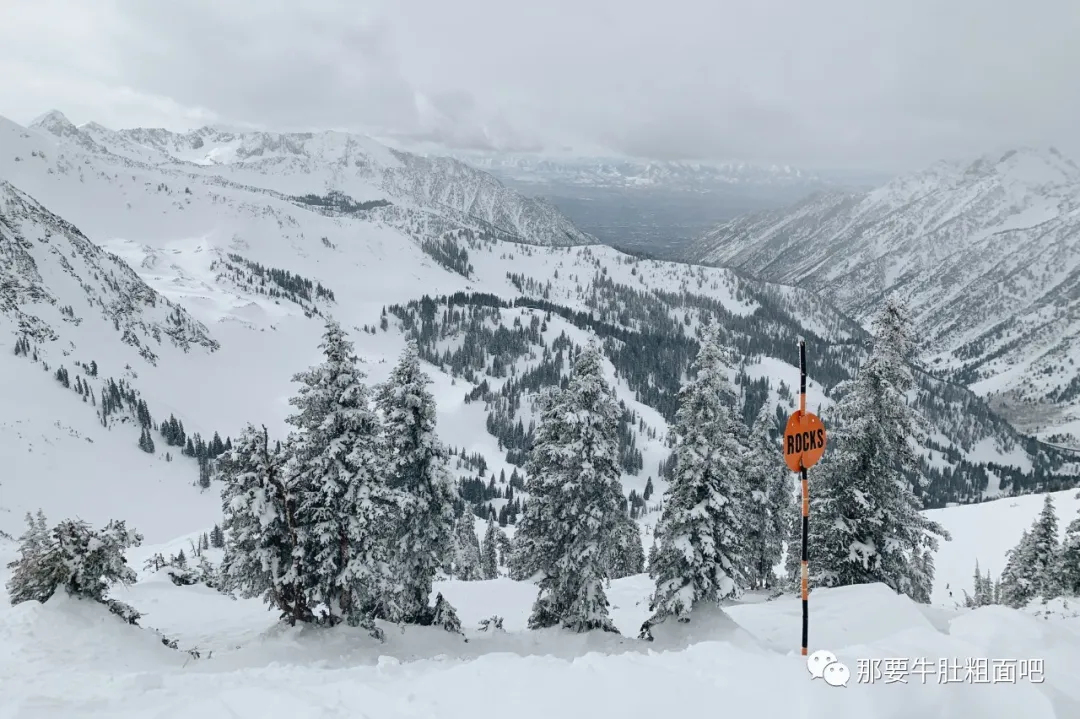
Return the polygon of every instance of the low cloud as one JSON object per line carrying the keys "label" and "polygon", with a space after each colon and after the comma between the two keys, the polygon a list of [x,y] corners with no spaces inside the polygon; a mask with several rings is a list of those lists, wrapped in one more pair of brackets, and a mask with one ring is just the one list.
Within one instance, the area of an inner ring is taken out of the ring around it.
{"label": "low cloud", "polygon": [[502,0],[395,0],[387,2],[248,0],[159,3],[130,0],[10,0],[0,10],[0,112],[24,120],[52,106],[108,124],[190,124],[213,119],[284,129],[351,129],[457,147],[518,149],[585,144],[652,158],[737,159],[821,167],[908,169],[945,157],[964,157],[1023,144],[1055,145],[1080,160],[1080,94],[1074,84],[1080,65],[1080,4],[1072,0],[1037,0],[1023,5],[1003,0],[912,0],[906,3],[870,3],[858,0],[759,0],[753,3],[703,3],[698,0],[553,0],[507,3]]}

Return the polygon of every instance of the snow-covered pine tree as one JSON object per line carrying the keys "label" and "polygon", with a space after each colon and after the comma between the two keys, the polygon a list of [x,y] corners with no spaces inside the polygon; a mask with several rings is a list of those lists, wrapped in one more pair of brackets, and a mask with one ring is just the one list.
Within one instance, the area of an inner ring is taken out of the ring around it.
{"label": "snow-covered pine tree", "polygon": [[112,520],[101,530],[95,530],[86,522],[79,520],[64,520],[49,532],[44,532],[45,521],[40,512],[36,521],[27,516],[28,528],[21,541],[19,549],[20,558],[7,566],[14,571],[7,587],[12,605],[31,600],[45,602],[62,586],[70,596],[106,604],[115,613],[134,623],[139,614],[122,603],[107,599],[107,594],[112,584],[132,584],[137,578],[135,572],[127,565],[124,553],[127,549],[141,544],[142,536],[137,532],[128,529],[124,521]]}
{"label": "snow-covered pine tree", "polygon": [[1052,496],[1046,494],[1042,509],[1030,528],[1023,533],[1020,541],[1007,555],[1007,561],[1000,580],[1003,604],[1017,608],[1022,607],[1036,597],[1048,599],[1062,594],[1062,552],[1057,539],[1058,524]]}
{"label": "snow-covered pine tree", "polygon": [[981,584],[978,588],[976,596],[976,600],[980,606],[986,606],[996,603],[995,596],[995,583],[988,569],[982,579]]}
{"label": "snow-covered pine tree", "polygon": [[[543,558],[554,556],[555,552],[552,508],[553,504],[546,495],[555,487],[538,477],[534,478],[529,472],[557,472],[557,467],[548,468],[549,455],[533,451],[528,459],[529,468],[525,484],[526,491],[531,493],[530,498],[524,505],[517,522],[508,563],[510,578],[516,581],[537,580],[544,564]],[[546,387],[538,395],[534,406],[541,421],[537,431],[541,432],[545,424],[554,427],[559,409],[561,390],[556,387]],[[534,434],[534,447],[539,435]]]}
{"label": "snow-covered pine tree", "polygon": [[460,619],[458,617],[454,608],[444,597],[441,592],[436,595],[435,604],[433,608],[430,624],[434,626],[439,626],[449,632],[463,635]]}
{"label": "snow-covered pine tree", "polygon": [[31,600],[44,601],[55,591],[55,586],[49,586],[50,577],[40,571],[42,558],[50,542],[49,530],[43,512],[39,509],[35,518],[28,512],[25,516],[27,531],[19,538],[19,559],[7,565],[13,572],[7,586],[12,605]]}
{"label": "snow-covered pine tree", "polygon": [[604,584],[608,578],[608,558],[624,515],[618,458],[618,427],[619,409],[612,389],[605,379],[602,354],[595,342],[590,342],[576,357],[565,391],[547,394],[527,463],[528,479],[525,490],[531,495],[516,526],[517,553],[533,551],[540,589],[529,620],[530,629],[560,625],[579,633],[596,629],[618,632],[609,616]]}
{"label": "snow-covered pine tree", "polygon": [[155,445],[147,427],[143,427],[141,431],[140,438],[138,442],[138,447],[147,453],[154,453],[155,449]]}
{"label": "snow-covered pine tree", "polygon": [[215,524],[211,531],[209,540],[211,548],[219,549],[225,547],[225,540],[223,532],[219,525]]}
{"label": "snow-covered pine tree", "polygon": [[324,613],[319,620],[332,625],[344,618],[351,625],[369,625],[372,616],[398,616],[392,606],[397,598],[390,588],[389,578],[383,570],[389,555],[388,540],[396,527],[397,498],[386,485],[380,443],[379,419],[369,406],[369,392],[352,345],[337,321],[327,320],[321,346],[325,361],[292,377],[302,387],[290,402],[298,411],[285,420],[298,430],[291,438],[291,461],[288,470],[300,496],[297,511],[298,539],[304,555],[304,581],[308,608],[322,605]]}
{"label": "snow-covered pine tree", "polygon": [[924,544],[922,548],[915,548],[912,553],[911,565],[908,570],[911,578],[911,585],[909,595],[913,601],[924,604],[930,604],[933,590],[933,581],[935,573],[934,550]]}
{"label": "snow-covered pine tree", "polygon": [[623,516],[615,527],[613,540],[610,545],[610,550],[608,560],[608,578],[613,579],[618,579],[643,573],[645,569],[645,553],[642,541],[640,529],[636,521],[627,516]]}
{"label": "snow-covered pine tree", "polygon": [[802,549],[801,516],[801,506],[797,506],[797,511],[793,513],[788,524],[785,536],[786,546],[784,561],[782,587],[784,591],[801,592],[801,553]]}
{"label": "snow-covered pine tree", "polygon": [[458,517],[455,524],[453,574],[455,578],[465,581],[474,581],[483,579],[481,550],[479,541],[476,535],[474,518],[471,512],[467,510]]}
{"label": "snow-covered pine tree", "polygon": [[772,433],[775,428],[775,409],[766,403],[759,411],[750,432],[745,474],[751,500],[747,518],[747,537],[749,568],[749,586],[756,588],[772,588],[776,583],[775,567],[783,558],[783,547],[796,511],[794,493],[795,486],[792,474],[784,462],[781,448]]}
{"label": "snow-covered pine tree", "polygon": [[810,578],[812,586],[837,586],[881,582],[900,593],[925,602],[933,576],[932,553],[938,549],[938,538],[950,539],[942,526],[920,514],[921,505],[907,478],[918,476],[918,461],[909,439],[923,427],[906,400],[914,381],[907,360],[914,354],[906,306],[895,297],[888,299],[875,322],[876,334],[873,350],[854,381],[838,388],[829,450],[814,471],[810,528]]}
{"label": "snow-covered pine tree", "polygon": [[1060,575],[1061,592],[1067,596],[1076,597],[1080,596],[1080,516],[1076,516],[1067,527],[1061,548]]}
{"label": "snow-covered pine tree", "polygon": [[507,566],[512,550],[512,545],[505,531],[500,527],[497,529],[496,536],[498,551],[499,566],[503,567]]}
{"label": "snow-covered pine tree", "polygon": [[431,380],[421,369],[418,346],[414,341],[409,341],[390,377],[376,391],[376,406],[382,413],[383,449],[387,457],[386,475],[399,504],[391,542],[390,572],[401,589],[395,593],[387,619],[427,624],[431,621],[430,596],[435,575],[453,545],[455,492],[447,466],[448,452],[436,435],[436,408],[434,399],[427,387]]}
{"label": "snow-covered pine tree", "polygon": [[498,526],[493,518],[489,518],[482,547],[481,560],[481,566],[483,578],[487,580],[498,578],[498,555],[497,536]]}
{"label": "snow-covered pine tree", "polygon": [[1048,493],[1044,498],[1043,508],[1033,524],[1029,535],[1032,543],[1033,578],[1035,583],[1033,589],[1036,595],[1047,600],[1060,595],[1060,548],[1058,540],[1058,522],[1052,496]]}
{"label": "snow-covered pine tree", "polygon": [[736,439],[733,391],[728,376],[728,364],[715,327],[707,328],[692,369],[695,378],[686,382],[680,391],[679,406],[672,431],[676,442],[672,455],[674,462],[669,486],[664,495],[664,509],[655,531],[660,548],[649,570],[656,586],[649,606],[653,614],[642,627],[642,638],[650,638],[650,627],[671,617],[687,622],[694,606],[703,602],[715,603],[739,595],[747,585],[748,548],[744,531],[749,499],[743,472],[743,450]]}
{"label": "snow-covered pine tree", "polygon": [[655,537],[655,535],[647,553],[646,569],[651,575],[659,557],[659,548]]}
{"label": "snow-covered pine tree", "polygon": [[985,577],[981,571],[979,563],[976,559],[973,581],[973,594],[969,595],[964,591],[965,599],[964,603],[966,608],[972,608],[990,605],[994,603],[993,588],[993,581],[988,571]]}
{"label": "snow-covered pine tree", "polygon": [[221,456],[220,466],[223,483],[222,496],[224,516],[223,529],[218,528],[226,552],[219,571],[222,591],[239,593],[246,598],[262,597],[265,602],[280,611],[281,618],[291,623],[312,621],[304,584],[308,578],[300,544],[297,508],[299,500],[295,478],[285,471],[288,444],[279,454],[271,444],[265,426],[259,429],[249,424],[239,436],[232,450]]}
{"label": "snow-covered pine tree", "polygon": [[1015,608],[1020,608],[1026,605],[1035,595],[1036,580],[1035,565],[1035,549],[1029,531],[1025,529],[1018,544],[1007,552],[1005,565],[998,583],[1001,604]]}

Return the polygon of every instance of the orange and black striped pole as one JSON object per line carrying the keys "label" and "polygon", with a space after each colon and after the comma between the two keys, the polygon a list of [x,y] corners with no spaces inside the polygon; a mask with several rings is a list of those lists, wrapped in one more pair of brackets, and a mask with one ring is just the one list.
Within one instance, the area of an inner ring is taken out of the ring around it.
{"label": "orange and black striped pole", "polygon": [[789,470],[800,474],[802,495],[801,532],[801,583],[802,605],[802,655],[808,655],[808,604],[809,584],[808,561],[809,497],[808,469],[817,463],[824,454],[827,438],[824,425],[818,417],[806,410],[807,366],[805,340],[799,340],[800,381],[799,398],[799,408],[789,416],[784,432],[783,443],[784,461]]}
{"label": "orange and black striped pole", "polygon": [[[801,479],[802,505],[801,538],[801,583],[802,617],[801,648],[803,657],[808,654],[808,536],[809,514],[809,492],[807,468],[801,458],[799,463]],[[806,351],[805,340],[800,340],[799,348],[800,362],[800,389],[799,412],[802,417],[806,415]]]}

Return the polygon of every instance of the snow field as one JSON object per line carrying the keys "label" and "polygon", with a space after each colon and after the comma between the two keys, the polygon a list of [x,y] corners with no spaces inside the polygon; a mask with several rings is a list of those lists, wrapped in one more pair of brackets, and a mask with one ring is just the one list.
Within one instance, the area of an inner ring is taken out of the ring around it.
{"label": "snow field", "polygon": [[[202,585],[176,587],[164,573],[140,570],[148,556],[186,551],[202,530],[128,550],[129,563],[140,571],[139,582],[112,594],[143,612],[142,628],[125,625],[100,607],[59,596],[45,604],[0,605],[0,717],[387,717],[502,717],[510,710],[520,717],[653,716],[715,709],[760,716],[853,717],[980,717],[1005,719],[1080,716],[1080,608],[1061,600],[1022,612],[995,605],[973,610],[956,609],[945,587],[969,589],[975,559],[993,571],[1004,564],[1004,554],[1040,511],[1041,494],[931,512],[954,536],[939,553],[933,606],[918,605],[880,585],[815,590],[810,603],[810,649],[828,649],[851,670],[849,685],[838,689],[810,677],[799,651],[801,603],[791,595],[770,601],[755,592],[720,611],[699,611],[690,625],[660,625],[653,643],[636,640],[637,629],[647,616],[651,582],[645,574],[614,581],[609,591],[612,618],[623,635],[528,631],[525,625],[537,587],[505,578],[477,582],[441,581],[435,585],[457,609],[469,642],[436,628],[384,626],[388,640],[380,645],[360,630],[281,626],[259,600],[231,599]],[[966,661],[1041,660],[1044,682],[964,682]],[[903,683],[881,670],[872,683],[866,675],[871,660],[905,660],[910,668]],[[1080,508],[1075,491],[1054,494],[1061,524]],[[198,648],[201,659],[164,647],[151,628],[178,642],[180,650]],[[501,615],[505,632],[480,632],[480,620]],[[14,543],[0,540],[0,562],[14,559]],[[925,682],[911,670],[917,660],[930,663]],[[952,680],[938,672],[939,661],[953,662]],[[220,550],[208,550],[208,559],[219,562]]]}
{"label": "snow field", "polygon": [[[0,606],[0,639],[7,650],[0,657],[0,717],[373,717],[535,717],[651,717],[712,710],[768,717],[983,717],[990,719],[1075,717],[1080,709],[1080,689],[1073,680],[1080,668],[1080,618],[1046,620],[1000,607],[955,611],[917,605],[879,585],[814,591],[811,601],[811,650],[827,648],[852,670],[849,686],[835,688],[811,677],[798,651],[800,604],[795,598],[750,602],[718,612],[701,612],[691,624],[659,627],[653,644],[634,639],[650,585],[644,574],[612,583],[613,618],[623,634],[570,635],[555,629],[529,633],[524,627],[536,587],[503,579],[480,582],[441,581],[437,586],[458,608],[469,642],[436,628],[387,627],[387,642],[379,645],[361,630],[296,628],[278,625],[258,600],[234,600],[201,586],[176,587],[160,572],[114,594],[146,613],[142,623],[178,641],[182,649],[198,646],[202,659],[164,647],[152,631],[124,624],[97,606],[59,596],[45,605]],[[943,660],[1042,659],[1045,681],[973,684],[907,675],[907,684],[859,681],[860,659]],[[494,614],[505,617],[505,633],[486,634],[476,630],[478,620]],[[140,556],[170,548],[144,547],[131,552]],[[0,553],[12,555],[10,543]]]}

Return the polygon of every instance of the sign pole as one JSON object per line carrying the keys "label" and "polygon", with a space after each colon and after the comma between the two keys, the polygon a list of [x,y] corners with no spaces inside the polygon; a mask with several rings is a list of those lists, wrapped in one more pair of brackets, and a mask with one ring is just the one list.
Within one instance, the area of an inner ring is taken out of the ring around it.
{"label": "sign pole", "polygon": [[[802,621],[801,650],[803,657],[808,654],[808,535],[809,513],[809,491],[807,469],[800,457],[800,467],[802,498],[801,545],[801,579]],[[800,358],[800,415],[805,415],[806,409],[806,351],[805,340],[800,340],[799,348]]]}
{"label": "sign pole", "polygon": [[808,652],[808,606],[809,584],[808,559],[809,497],[808,470],[821,459],[825,451],[827,439],[825,428],[819,417],[807,411],[806,404],[807,365],[805,340],[799,340],[800,383],[799,388],[799,408],[789,416],[784,432],[783,443],[784,462],[790,471],[799,473],[801,481],[802,506],[801,513],[801,547],[802,653],[805,657]]}

